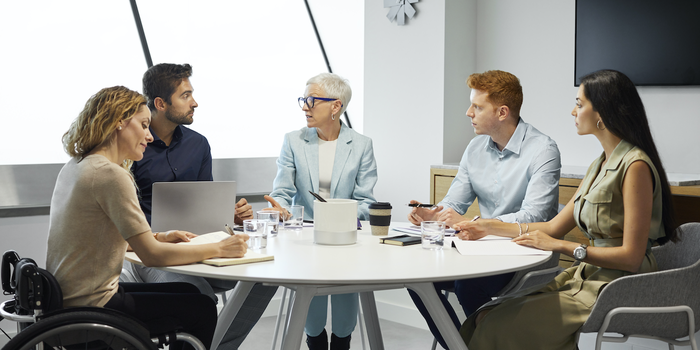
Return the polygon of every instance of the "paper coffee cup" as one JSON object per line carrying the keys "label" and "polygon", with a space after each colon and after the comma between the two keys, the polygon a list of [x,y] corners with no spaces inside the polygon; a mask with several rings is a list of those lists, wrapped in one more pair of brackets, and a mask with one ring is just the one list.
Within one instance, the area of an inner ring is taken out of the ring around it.
{"label": "paper coffee cup", "polygon": [[369,205],[370,222],[371,230],[372,235],[388,235],[388,232],[391,221],[391,211],[392,207],[389,202],[376,202]]}

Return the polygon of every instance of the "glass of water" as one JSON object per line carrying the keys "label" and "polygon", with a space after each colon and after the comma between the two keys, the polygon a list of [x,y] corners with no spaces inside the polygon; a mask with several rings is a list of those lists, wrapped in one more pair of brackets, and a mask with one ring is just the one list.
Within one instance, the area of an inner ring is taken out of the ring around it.
{"label": "glass of water", "polygon": [[439,250],[443,249],[443,245],[445,232],[445,223],[436,221],[422,221],[421,224],[421,237],[422,247],[425,249],[435,250]]}
{"label": "glass of water", "polygon": [[279,212],[275,211],[256,211],[256,217],[258,220],[262,220],[267,222],[267,231],[269,236],[276,236],[278,232],[279,224]]}
{"label": "glass of water", "polygon": [[243,225],[244,233],[248,235],[249,237],[248,245],[250,249],[261,249],[266,248],[267,244],[267,222],[263,220],[250,219],[252,220],[244,220]]}
{"label": "glass of water", "polygon": [[283,223],[283,228],[286,230],[295,230],[295,231],[303,229],[304,207],[300,205],[293,205],[285,209],[291,214],[289,217],[285,217]]}

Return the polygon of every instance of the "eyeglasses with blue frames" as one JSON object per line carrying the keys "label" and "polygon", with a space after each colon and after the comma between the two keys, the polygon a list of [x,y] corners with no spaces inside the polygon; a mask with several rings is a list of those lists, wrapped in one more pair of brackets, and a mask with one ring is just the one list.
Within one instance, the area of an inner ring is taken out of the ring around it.
{"label": "eyeglasses with blue frames", "polygon": [[315,104],[315,100],[328,101],[334,101],[339,99],[331,98],[325,98],[310,96],[306,97],[299,97],[298,100],[299,107],[303,109],[305,103],[309,109],[313,108]]}

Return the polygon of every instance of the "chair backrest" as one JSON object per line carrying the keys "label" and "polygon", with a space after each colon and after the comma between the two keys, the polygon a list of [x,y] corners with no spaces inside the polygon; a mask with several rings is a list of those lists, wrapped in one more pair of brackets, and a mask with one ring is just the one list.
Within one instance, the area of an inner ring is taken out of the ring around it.
{"label": "chair backrest", "polygon": [[[669,242],[662,246],[652,248],[659,267],[659,271],[622,277],[611,282],[602,290],[588,319],[581,328],[581,333],[596,332],[600,329],[606,314],[617,307],[660,307],[688,305],[694,312],[695,333],[700,329],[700,298],[696,295],[700,287],[700,223],[691,223],[681,226],[680,242],[676,243]],[[680,338],[688,334],[688,317],[682,313],[660,314],[648,314],[625,314],[614,316],[606,331],[627,335],[639,334],[670,339]]]}
{"label": "chair backrest", "polygon": [[553,272],[546,274],[527,278],[524,283],[520,284],[521,280],[529,273],[535,271],[553,268],[558,266],[559,264],[560,253],[553,252],[549,260],[548,260],[543,263],[527,269],[517,271],[511,281],[499,291],[496,295],[500,297],[523,290],[543,285],[551,281],[557,274],[557,272]]}
{"label": "chair backrest", "polygon": [[689,266],[700,260],[700,223],[693,222],[682,225],[679,230],[680,241],[676,243],[669,242],[662,246],[652,248],[653,253],[657,261],[658,267],[660,271],[684,267]]}
{"label": "chair backrest", "polygon": [[14,293],[14,304],[15,312],[19,315],[26,315],[33,314],[35,310],[40,310],[45,313],[60,309],[62,308],[63,297],[61,288],[54,276],[46,270],[39,268],[34,260],[29,258],[20,258],[18,254],[14,251],[10,250],[3,254],[0,276],[4,293],[9,295]]}

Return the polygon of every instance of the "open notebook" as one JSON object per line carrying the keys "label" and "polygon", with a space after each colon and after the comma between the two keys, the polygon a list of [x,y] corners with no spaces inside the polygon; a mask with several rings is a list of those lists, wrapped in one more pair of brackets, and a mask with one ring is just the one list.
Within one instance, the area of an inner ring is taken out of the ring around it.
{"label": "open notebook", "polygon": [[[212,258],[201,261],[203,263],[216,266],[223,266],[243,264],[265,261],[274,260],[274,256],[260,253],[249,250],[246,253],[242,258]],[[228,233],[222,231],[218,231],[197,236],[188,242],[177,243],[188,245],[198,244],[215,243],[230,237]]]}

